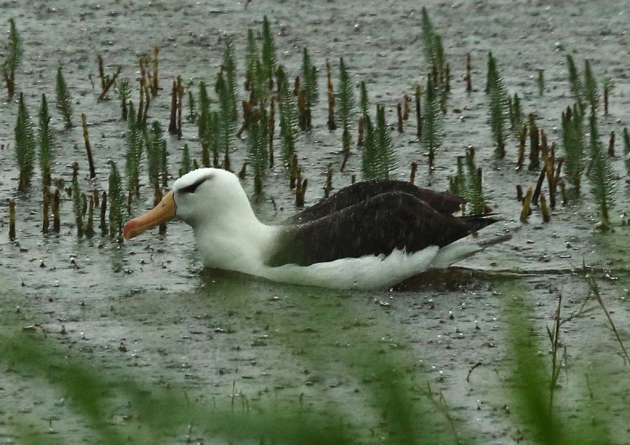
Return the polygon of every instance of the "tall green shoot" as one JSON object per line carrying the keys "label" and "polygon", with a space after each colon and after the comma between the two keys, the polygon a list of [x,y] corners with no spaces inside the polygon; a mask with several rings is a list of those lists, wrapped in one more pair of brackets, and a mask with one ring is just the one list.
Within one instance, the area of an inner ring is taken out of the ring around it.
{"label": "tall green shoot", "polygon": [[9,32],[6,58],[0,67],[7,89],[9,99],[12,99],[15,93],[15,73],[22,60],[23,54],[23,50],[22,39],[18,32],[15,24],[15,20],[12,17],[9,21]]}
{"label": "tall green shoot", "polygon": [[566,57],[567,60],[568,76],[570,91],[575,102],[577,103],[581,110],[579,111],[583,112],[585,107],[586,101],[584,94],[584,90],[580,75],[575,64],[573,57],[568,53]]}
{"label": "tall green shoot", "polygon": [[227,101],[226,106],[228,106],[227,112],[229,119],[236,122],[238,118],[237,101],[238,91],[237,77],[236,73],[237,69],[234,51],[234,46],[232,40],[226,37],[221,70],[225,73],[225,77]]}
{"label": "tall green shoot", "polygon": [[52,166],[53,166],[55,156],[54,149],[56,141],[55,132],[52,126],[47,100],[45,94],[42,95],[39,117],[39,157],[40,169],[42,177],[42,184],[44,188],[50,187],[51,183]]}
{"label": "tall green shoot", "polygon": [[73,110],[72,103],[72,99],[62,71],[62,67],[60,66],[57,71],[56,82],[56,107],[62,115],[65,123],[65,128],[70,128],[73,126],[72,119]]}
{"label": "tall green shoot", "polygon": [[134,195],[138,198],[140,194],[140,180],[139,180],[144,142],[144,136],[143,132],[139,127],[133,104],[134,103],[130,102],[127,122],[126,143],[126,166],[127,184],[128,192]]}
{"label": "tall green shoot", "polygon": [[269,152],[267,144],[268,130],[268,117],[265,108],[255,108],[252,113],[251,125],[248,130],[249,136],[249,155],[248,157],[252,167],[254,175],[254,193],[259,196],[263,193],[263,180],[269,164]]}
{"label": "tall green shoot", "polygon": [[217,148],[216,149],[217,153],[222,153],[224,157],[223,168],[227,170],[231,170],[229,154],[232,147],[236,123],[232,114],[233,98],[226,77],[222,71],[220,71],[215,85],[215,91],[218,97],[219,104],[218,119]]}
{"label": "tall green shoot", "polygon": [[343,129],[342,140],[343,151],[347,153],[350,149],[351,140],[352,138],[350,132],[350,123],[354,118],[355,101],[352,83],[344,62],[343,57],[341,57],[339,63],[339,67],[340,73],[339,82],[338,101],[337,99],[338,109],[337,115],[341,123]]}
{"label": "tall green shoot", "polygon": [[299,121],[296,102],[290,85],[282,66],[279,66],[276,73],[279,91],[278,105],[280,118],[280,134],[282,141],[282,153],[283,161],[286,166],[289,166],[295,152],[295,144],[297,137],[297,130]]}
{"label": "tall green shoot", "polygon": [[111,238],[117,237],[120,241],[123,228],[123,211],[126,201],[124,191],[122,185],[122,179],[115,161],[111,160],[110,163],[110,171],[108,184],[109,188],[108,197],[109,195],[109,232]]}
{"label": "tall green shoot", "polygon": [[439,98],[437,90],[429,74],[427,78],[427,87],[425,92],[424,111],[422,123],[423,125],[420,142],[427,151],[428,149],[429,172],[432,173],[434,169],[436,150],[441,144],[442,136],[443,115],[440,110]]}
{"label": "tall green shoot", "polygon": [[585,59],[584,80],[584,95],[586,102],[590,107],[591,113],[595,113],[600,99],[600,96],[597,82],[591,68],[590,61]]}
{"label": "tall green shoot", "polygon": [[565,170],[568,181],[573,186],[573,193],[578,197],[580,193],[582,177],[585,167],[584,155],[585,153],[585,140],[583,128],[584,115],[580,106],[576,103],[572,108],[568,106],[566,111],[562,113],[562,144],[565,154]]}
{"label": "tall green shoot", "polygon": [[164,147],[166,143],[161,125],[159,121],[155,120],[152,124],[150,130],[146,136],[146,152],[148,173],[150,182],[154,189],[157,190],[160,186],[160,182],[162,178],[163,158]]}
{"label": "tall green shoot", "polygon": [[431,69],[436,75],[433,80],[437,89],[446,90],[448,71],[441,35],[437,34],[427,12],[426,7],[422,7],[422,11],[421,24],[424,47],[425,58]]}
{"label": "tall green shoot", "polygon": [[490,97],[489,110],[491,127],[496,146],[495,151],[496,156],[500,159],[505,158],[505,147],[506,139],[509,133],[509,127],[511,108],[511,101],[505,85],[497,67],[496,61],[490,51],[488,58],[487,91]]}
{"label": "tall green shoot", "polygon": [[277,62],[277,53],[275,41],[269,23],[268,17],[265,15],[263,19],[262,42],[262,72],[268,84],[268,89],[273,90],[273,83],[274,73]]}
{"label": "tall green shoot", "polygon": [[184,144],[182,152],[182,157],[179,170],[178,172],[180,177],[193,170],[192,162],[191,159],[188,144]]}
{"label": "tall green shoot", "polygon": [[385,117],[385,111],[383,106],[378,105],[376,115],[376,124],[373,124],[368,114],[363,115],[366,136],[365,136],[362,161],[362,171],[364,179],[387,179],[394,166],[395,157],[392,143]]}
{"label": "tall green shoot", "polygon": [[131,95],[131,91],[130,82],[128,78],[122,78],[117,84],[117,94],[120,101],[121,115],[122,120],[127,120],[129,113],[128,104],[130,103]]}
{"label": "tall green shoot", "polygon": [[33,174],[36,154],[36,142],[33,124],[24,101],[24,95],[20,91],[17,121],[14,131],[15,137],[15,148],[16,158],[19,170],[19,177],[18,190],[22,192],[27,191],[30,186]]}
{"label": "tall green shoot", "polygon": [[590,144],[591,163],[588,177],[591,183],[591,191],[599,211],[600,223],[600,228],[604,231],[610,229],[610,221],[609,214],[615,203],[614,195],[615,181],[614,170],[613,172],[611,161],[601,141],[598,131],[595,114],[591,114],[589,123],[590,137]]}
{"label": "tall green shoot", "polygon": [[303,52],[301,72],[303,80],[303,87],[306,92],[307,105],[311,108],[317,102],[319,95],[317,77],[317,70],[311,61],[307,48],[303,48]]}

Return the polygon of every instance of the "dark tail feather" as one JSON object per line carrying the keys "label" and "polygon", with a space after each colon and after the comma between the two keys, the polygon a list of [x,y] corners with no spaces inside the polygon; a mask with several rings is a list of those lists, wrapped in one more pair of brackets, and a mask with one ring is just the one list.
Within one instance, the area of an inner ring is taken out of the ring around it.
{"label": "dark tail feather", "polygon": [[500,219],[493,214],[487,214],[483,215],[476,215],[460,217],[460,221],[464,222],[469,231],[472,233],[476,232],[486,227],[499,221]]}

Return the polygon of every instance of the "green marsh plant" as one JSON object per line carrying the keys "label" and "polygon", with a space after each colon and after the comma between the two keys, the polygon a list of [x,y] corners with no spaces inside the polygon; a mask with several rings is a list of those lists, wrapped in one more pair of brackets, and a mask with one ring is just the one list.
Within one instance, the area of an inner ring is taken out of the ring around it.
{"label": "green marsh plant", "polygon": [[591,110],[591,114],[595,113],[598,107],[600,96],[597,82],[592,70],[591,65],[589,60],[585,60],[584,77],[583,87],[584,89],[584,97]]}
{"label": "green marsh plant", "polygon": [[364,142],[362,162],[362,170],[364,179],[388,179],[391,171],[395,168],[395,155],[392,141],[386,121],[384,105],[377,105],[376,110],[376,122],[374,125],[367,114],[364,116],[366,136]]}
{"label": "green marsh plant", "polygon": [[129,102],[129,112],[127,121],[126,142],[126,150],[125,165],[127,181],[127,188],[129,195],[134,195],[138,199],[140,195],[140,178],[141,164],[145,142],[144,132],[139,127],[133,104],[132,102]]}
{"label": "green marsh plant", "polygon": [[193,170],[193,164],[191,160],[188,144],[184,144],[182,152],[182,156],[180,164],[180,167],[178,171],[179,177],[180,177]]}
{"label": "green marsh plant", "polygon": [[282,158],[285,166],[289,166],[295,152],[295,145],[298,135],[299,118],[297,110],[297,106],[294,95],[286,75],[283,67],[279,66],[276,72],[277,82],[279,91],[278,98],[279,121],[280,127],[280,136],[282,140]]}
{"label": "green marsh plant", "polygon": [[259,198],[263,193],[263,181],[269,165],[268,136],[268,116],[265,108],[255,108],[252,113],[252,117],[248,132],[249,150],[248,160],[253,170],[254,178],[254,192]]}
{"label": "green marsh plant", "polygon": [[[124,122],[128,119],[129,113],[128,104],[130,104],[131,94],[131,90],[130,83],[128,78],[123,78],[117,83],[117,87],[116,89],[119,101],[120,99],[121,118]],[[134,120],[136,117],[134,115]]]}
{"label": "green marsh plant", "polygon": [[18,191],[25,192],[29,189],[34,171],[34,167],[36,160],[37,144],[33,124],[26,106],[23,93],[21,91],[19,97],[18,113],[16,125],[14,129],[15,141],[15,149],[16,159],[19,170],[19,174]]}
{"label": "green marsh plant", "polygon": [[573,58],[571,54],[567,54],[566,58],[567,62],[568,74],[569,88],[575,103],[579,106],[580,110],[582,113],[585,111],[586,105],[585,90],[581,78],[580,74],[576,66]]}
{"label": "green marsh plant", "polygon": [[218,101],[219,109],[216,115],[218,119],[216,125],[218,128],[216,135],[216,153],[223,154],[223,168],[226,170],[231,170],[230,157],[229,159],[230,152],[233,147],[233,141],[236,129],[236,119],[234,118],[233,111],[235,105],[233,97],[233,93],[230,88],[227,78],[227,74],[222,69],[218,74],[215,86],[215,91],[218,97]]}
{"label": "green marsh plant", "polygon": [[[432,76],[428,76],[424,102],[424,112],[419,120],[421,129],[421,138],[420,140],[422,145],[428,152],[428,159],[429,173],[432,173],[435,167],[436,150],[441,144],[443,136],[442,130],[443,126],[443,114],[441,113],[439,99],[438,91],[431,77]],[[418,105],[417,110],[421,110]]]}
{"label": "green marsh plant", "polygon": [[491,127],[496,146],[495,151],[497,158],[503,159],[506,153],[505,148],[507,138],[509,134],[509,128],[511,109],[511,100],[497,66],[496,61],[490,51],[488,59],[487,92],[489,96],[489,110]]}
{"label": "green marsh plant", "polygon": [[42,178],[42,186],[46,189],[51,186],[52,182],[51,178],[55,155],[56,135],[52,125],[47,100],[45,94],[42,94],[39,116],[38,136],[39,144],[39,158],[40,170]]}
{"label": "green marsh plant", "polygon": [[591,185],[591,192],[598,208],[600,221],[599,227],[603,231],[610,229],[610,212],[615,203],[614,191],[615,187],[615,176],[610,158],[607,154],[600,139],[595,115],[591,114],[589,122],[589,129],[590,137],[589,142],[591,162],[588,175]]}
{"label": "green marsh plant", "polygon": [[[306,109],[311,110],[319,98],[319,94],[318,81],[317,77],[318,75],[316,66],[311,61],[307,48],[304,48],[303,51],[301,73],[303,81],[302,84],[302,88],[304,89],[305,95]],[[310,129],[310,125],[307,125],[307,129]]]}
{"label": "green marsh plant", "polygon": [[72,119],[73,114],[72,99],[62,71],[62,67],[60,66],[57,71],[56,82],[56,107],[62,115],[65,123],[65,128],[70,128],[73,126]]}
{"label": "green marsh plant", "polygon": [[338,110],[337,115],[343,129],[342,138],[342,149],[346,157],[349,152],[352,139],[350,131],[350,122],[354,120],[355,102],[353,86],[342,56],[339,61],[339,85],[337,102]]}
{"label": "green marsh plant", "polygon": [[277,49],[269,21],[267,16],[265,15],[263,19],[262,38],[262,51],[261,55],[262,73],[268,84],[268,89],[273,91],[274,82],[274,78],[277,62]]}
{"label": "green marsh plant", "polygon": [[228,109],[227,111],[229,119],[235,122],[238,118],[237,100],[238,94],[237,71],[237,66],[234,51],[234,46],[231,38],[227,37],[225,40],[225,45],[221,69],[223,71],[225,78],[226,97]]}
{"label": "green marsh plant", "polygon": [[122,232],[123,228],[125,203],[126,201],[122,183],[122,179],[117,166],[116,162],[112,160],[110,163],[110,169],[108,185],[109,211],[109,234],[111,238],[117,238],[119,241],[122,240]]}
{"label": "green marsh plant", "polygon": [[441,36],[437,34],[428,14],[426,7],[422,8],[421,26],[424,45],[425,58],[430,67],[431,71],[435,73],[433,81],[436,89],[448,91],[448,84],[449,70],[445,55]]}
{"label": "green marsh plant", "polygon": [[9,29],[6,58],[0,67],[0,70],[5,82],[8,94],[9,100],[11,100],[15,93],[15,74],[17,69],[21,63],[23,56],[23,46],[22,39],[17,30],[15,21],[12,17],[9,21]]}
{"label": "green marsh plant", "polygon": [[154,191],[158,189],[164,174],[165,161],[164,157],[166,142],[160,122],[156,120],[152,123],[150,131],[147,132],[145,146],[148,174],[150,183],[154,189]]}

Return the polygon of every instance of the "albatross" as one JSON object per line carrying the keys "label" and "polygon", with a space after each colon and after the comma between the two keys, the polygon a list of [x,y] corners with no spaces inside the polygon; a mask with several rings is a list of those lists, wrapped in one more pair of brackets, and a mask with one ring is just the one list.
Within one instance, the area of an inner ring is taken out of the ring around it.
{"label": "albatross", "polygon": [[267,225],[258,220],[237,176],[225,170],[213,168],[200,168],[180,177],[158,205],[146,213],[127,222],[124,227],[124,239],[131,239],[173,218],[181,219],[192,227],[199,254],[205,267],[239,272],[279,282],[334,288],[378,289],[390,287],[431,268],[444,268],[491,245],[506,240],[505,235],[483,242],[468,236],[497,221],[493,216],[458,217],[453,215],[465,201],[451,193],[441,193],[419,188],[408,182],[388,180],[358,182],[341,190],[329,198],[299,213],[277,225]]}

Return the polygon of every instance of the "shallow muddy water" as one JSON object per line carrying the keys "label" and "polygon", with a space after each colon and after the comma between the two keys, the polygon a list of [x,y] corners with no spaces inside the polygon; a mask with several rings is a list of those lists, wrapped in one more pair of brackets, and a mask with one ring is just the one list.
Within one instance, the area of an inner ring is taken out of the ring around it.
{"label": "shallow muddy water", "polygon": [[[609,116],[599,116],[600,135],[617,132],[617,154],[622,153],[620,137],[629,120],[630,91],[626,1],[484,1],[449,3],[431,0],[423,3],[443,41],[452,72],[452,89],[434,174],[427,175],[426,156],[410,123],[403,134],[391,132],[398,155],[394,177],[408,179],[410,162],[419,162],[416,183],[445,191],[457,158],[471,145],[483,170],[485,200],[504,219],[481,233],[490,236],[510,232],[513,238],[401,292],[333,291],[271,283],[240,275],[201,270],[189,227],[172,222],[165,237],[152,233],[121,245],[106,238],[76,239],[70,199],[62,201],[61,234],[42,235],[39,192],[18,195],[13,134],[18,106],[0,90],[0,198],[0,316],[2,335],[45,337],[55,354],[72,356],[98,371],[118,373],[141,381],[152,388],[168,388],[198,403],[225,408],[237,397],[259,411],[275,405],[318,412],[338,412],[341,420],[363,443],[389,442],[380,408],[369,395],[376,383],[366,378],[353,353],[397,364],[418,389],[414,399],[420,399],[427,382],[436,398],[443,397],[457,430],[481,444],[534,443],[530,430],[511,414],[512,366],[505,309],[514,303],[517,287],[530,308],[543,356],[550,348],[545,326],[552,326],[558,295],[564,295],[563,313],[576,311],[589,293],[586,283],[575,271],[586,264],[598,280],[607,307],[623,341],[630,337],[628,298],[630,227],[620,225],[628,210],[628,185],[622,156],[612,160],[618,176],[612,234],[596,232],[597,210],[587,190],[581,199],[556,209],[547,225],[536,208],[527,224],[520,224],[516,185],[535,186],[537,173],[515,171],[517,141],[509,140],[506,160],[495,161],[484,90],[487,52],[493,52],[510,94],[519,93],[526,112],[535,112],[551,143],[560,141],[560,114],[572,101],[567,81],[566,54],[571,53],[582,71],[584,58],[590,59],[596,78],[613,80]],[[168,125],[171,81],[180,74],[196,94],[200,80],[212,85],[221,61],[224,34],[233,38],[242,78],[247,28],[259,31],[266,14],[274,31],[280,61],[291,76],[298,75],[304,46],[319,69],[319,96],[312,134],[300,134],[296,148],[308,182],[307,206],[322,198],[328,162],[334,163],[333,187],[340,188],[361,177],[361,154],[354,149],[345,173],[339,173],[341,133],[326,130],[325,59],[330,58],[335,74],[341,55],[355,82],[366,81],[371,102],[385,105],[388,121],[395,122],[396,103],[424,79],[429,68],[424,60],[420,24],[422,5],[406,1],[323,2],[254,0],[246,9],[239,2],[105,2],[2,3],[2,27],[13,16],[24,41],[24,61],[15,79],[35,121],[42,92],[53,104],[56,68],[61,63],[73,97],[76,126],[67,130],[51,105],[59,144],[53,177],[71,181],[71,163],[79,161],[83,187],[107,188],[108,160],[113,158],[123,170],[126,128],[115,99],[98,103],[97,53],[103,56],[109,74],[119,66],[133,84],[139,74],[137,60],[159,44],[161,92],[149,110],[150,117]],[[580,404],[591,404],[609,419],[614,443],[627,443],[627,390],[630,382],[614,336],[600,310],[564,325],[561,338],[570,358],[560,380],[557,404],[573,425],[588,422]],[[39,434],[48,434],[66,444],[95,443],[98,435],[61,400],[65,397],[55,386],[3,363],[0,378],[0,444],[23,443]],[[275,166],[265,181],[266,199],[254,206],[262,221],[277,222],[294,213],[295,207],[284,168]],[[200,158],[196,126],[184,122],[183,139],[169,138],[170,172],[177,172],[184,143]],[[86,112],[98,178],[89,185],[79,115]],[[123,432],[133,431],[136,424],[124,399],[116,400],[110,418]],[[164,442],[224,443],[193,427],[191,431],[174,431]],[[17,201],[17,241],[8,240],[8,210],[4,204],[9,196]],[[472,54],[474,92],[465,93],[465,54]],[[145,186],[141,199],[134,203],[134,216],[151,207],[152,195]],[[239,142],[231,160],[238,169],[246,159],[246,141]],[[602,376],[616,385],[587,389],[588,376]],[[545,69],[545,95],[538,96],[537,70]],[[242,182],[248,194],[254,190],[251,176]]]}

